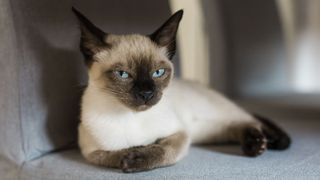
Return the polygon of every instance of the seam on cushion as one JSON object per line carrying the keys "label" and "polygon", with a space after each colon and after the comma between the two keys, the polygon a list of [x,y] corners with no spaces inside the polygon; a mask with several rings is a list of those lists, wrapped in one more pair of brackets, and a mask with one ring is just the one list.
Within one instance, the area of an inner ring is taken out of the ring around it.
{"label": "seam on cushion", "polygon": [[63,152],[73,150],[78,149],[77,142],[72,142],[68,144],[67,145],[57,149],[49,151],[39,156],[33,158],[29,160],[27,161],[30,162],[31,162],[42,158],[49,155]]}
{"label": "seam on cushion", "polygon": [[[21,148],[23,156],[21,160],[21,163],[18,164],[18,170],[19,174],[17,175],[19,180],[20,179],[21,179],[22,170],[26,162],[26,154],[24,141],[23,136],[22,120],[21,103],[21,96],[20,79],[21,81],[20,74],[21,74],[20,70],[21,64],[21,60],[18,59],[17,62],[17,75],[18,97],[18,105],[19,111],[18,109],[19,115],[18,114],[19,122],[20,138]],[[21,34],[19,34],[19,28],[17,24],[20,22],[16,20],[20,17],[15,13],[14,8],[13,1],[9,0],[8,0],[9,4],[10,8],[9,6],[12,15],[13,27],[13,31],[16,36],[15,41],[17,42],[15,42],[17,49],[18,53],[19,52],[23,52],[22,49],[21,45],[19,43],[19,39],[21,39]],[[23,53],[21,53],[21,59],[24,59],[24,57]]]}

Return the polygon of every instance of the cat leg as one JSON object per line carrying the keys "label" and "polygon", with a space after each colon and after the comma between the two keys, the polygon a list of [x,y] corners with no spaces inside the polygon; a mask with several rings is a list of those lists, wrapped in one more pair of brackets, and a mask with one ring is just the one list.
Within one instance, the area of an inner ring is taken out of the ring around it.
{"label": "cat leg", "polygon": [[96,165],[103,166],[111,168],[120,168],[120,164],[121,160],[125,154],[127,154],[130,150],[130,149],[134,149],[133,148],[127,149],[125,149],[116,151],[112,151],[98,150],[92,152],[88,155],[84,157],[91,163]]}
{"label": "cat leg", "polygon": [[213,143],[229,142],[233,142],[240,143],[242,150],[244,155],[248,156],[253,157],[257,156],[261,154],[266,150],[267,146],[267,141],[266,137],[263,133],[261,127],[261,123],[253,119],[249,121],[238,121],[240,120],[232,121],[228,122],[223,128],[222,126],[220,130],[213,138]]}
{"label": "cat leg", "polygon": [[130,173],[131,172],[136,172],[154,169],[154,168],[166,166],[171,165],[175,163],[185,155],[189,146],[189,140],[185,132],[178,132],[168,137],[157,140],[155,143],[145,146],[134,147],[122,150],[116,151],[102,151],[100,150],[92,152],[88,157],[88,161],[94,164],[109,167],[116,168],[120,168],[124,172]]}
{"label": "cat leg", "polygon": [[174,164],[179,160],[186,154],[190,144],[190,140],[185,132],[179,132],[170,136],[158,140],[153,144],[135,149],[135,150],[131,151],[125,155],[121,162],[121,169],[125,172],[135,172],[153,169],[159,167],[167,166]]}
{"label": "cat leg", "polygon": [[291,141],[289,136],[279,127],[273,123],[269,120],[263,117],[255,115],[253,122],[243,122],[239,121],[232,123],[230,123],[229,127],[225,129],[223,133],[219,135],[224,137],[226,141],[232,141],[239,142],[241,145],[243,153],[248,156],[253,157],[257,156],[263,153],[267,148],[270,149],[283,150],[289,147]]}
{"label": "cat leg", "polygon": [[258,115],[254,115],[255,118],[262,123],[262,130],[267,139],[267,145],[268,149],[281,150],[287,149],[290,145],[291,144],[291,140],[287,133],[270,120],[264,117]]}

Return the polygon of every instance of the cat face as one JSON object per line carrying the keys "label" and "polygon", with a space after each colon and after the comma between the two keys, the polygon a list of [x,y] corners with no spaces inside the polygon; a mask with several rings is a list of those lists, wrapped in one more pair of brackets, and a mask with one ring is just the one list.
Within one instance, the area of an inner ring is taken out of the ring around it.
{"label": "cat face", "polygon": [[168,85],[173,74],[173,68],[172,63],[168,60],[165,49],[159,47],[152,42],[149,38],[139,35],[129,35],[123,36],[109,35],[106,41],[112,44],[112,48],[101,51],[93,56],[94,61],[89,69],[90,82],[102,90],[114,96],[125,105],[135,110],[141,111],[147,109],[158,102],[162,96],[162,92]]}
{"label": "cat face", "polygon": [[96,87],[97,89],[114,97],[126,106],[134,110],[139,111],[145,110],[156,104],[161,98],[164,90],[168,85],[173,75],[173,66],[170,60],[175,52],[176,43],[175,42],[177,29],[182,16],[183,12],[179,11],[172,16],[156,31],[152,34],[147,36],[135,34],[129,35],[115,35],[105,33],[94,25],[78,11],[73,8],[73,10],[77,16],[80,22],[81,36],[80,49],[85,58],[85,62],[88,68],[89,76],[89,85]]}

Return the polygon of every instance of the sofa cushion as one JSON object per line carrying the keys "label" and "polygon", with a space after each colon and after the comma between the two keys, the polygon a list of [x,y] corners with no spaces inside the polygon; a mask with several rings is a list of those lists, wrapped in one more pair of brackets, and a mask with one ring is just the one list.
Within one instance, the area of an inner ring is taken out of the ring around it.
{"label": "sofa cushion", "polygon": [[87,163],[82,157],[78,150],[71,150],[58,153],[54,153],[28,163],[22,168],[21,179],[31,179],[35,180],[40,179],[56,180],[73,179],[138,179],[209,179],[286,179],[290,180],[295,179],[318,179],[320,176],[320,154],[319,150],[320,146],[320,121],[314,120],[300,120],[292,120],[280,123],[288,130],[292,137],[293,141],[291,148],[285,151],[268,151],[256,158],[252,158],[241,156],[240,146],[218,146],[192,147],[187,157],[180,162],[173,166],[157,169],[151,171],[132,174],[124,174],[117,170],[94,166]]}
{"label": "sofa cushion", "polygon": [[22,138],[20,118],[20,114],[19,91],[19,72],[18,74],[19,66],[19,50],[17,44],[18,44],[16,34],[13,18],[13,13],[10,4],[11,0],[2,0],[0,3],[0,164],[4,161],[8,162],[9,161],[20,163],[24,160],[24,155],[22,149]]}

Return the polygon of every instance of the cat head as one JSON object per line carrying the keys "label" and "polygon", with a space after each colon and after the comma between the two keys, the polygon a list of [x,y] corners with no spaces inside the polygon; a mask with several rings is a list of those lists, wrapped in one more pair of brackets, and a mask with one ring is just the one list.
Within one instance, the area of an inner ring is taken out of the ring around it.
{"label": "cat head", "polygon": [[80,49],[85,59],[85,63],[88,67],[89,81],[89,86],[93,86],[109,95],[113,96],[126,106],[134,110],[139,111],[145,110],[153,106],[162,98],[163,91],[168,85],[173,75],[173,65],[171,61],[176,49],[176,36],[179,23],[183,15],[183,11],[181,10],[172,15],[164,24],[153,33],[149,35],[129,34],[131,35],[117,35],[106,33],[100,29],[91,22],[82,14],[74,8],[72,9],[79,21],[81,33],[80,45]]}

